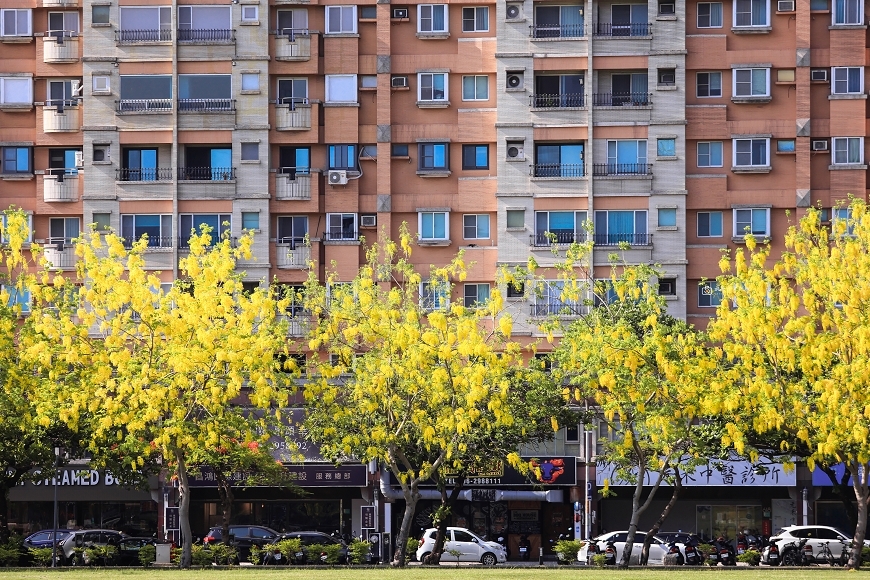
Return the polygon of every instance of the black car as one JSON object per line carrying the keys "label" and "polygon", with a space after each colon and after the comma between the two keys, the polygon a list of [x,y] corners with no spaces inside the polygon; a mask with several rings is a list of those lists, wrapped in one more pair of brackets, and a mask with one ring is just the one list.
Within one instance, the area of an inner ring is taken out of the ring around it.
{"label": "black car", "polygon": [[138,566],[142,565],[139,559],[139,552],[144,546],[151,545],[156,545],[155,539],[148,537],[125,537],[120,542],[118,546],[117,564],[121,566]]}
{"label": "black car", "polygon": [[301,558],[297,557],[296,560],[300,563],[320,563],[320,554],[313,554],[309,553],[308,546],[315,545],[330,545],[337,544],[341,546],[338,559],[338,564],[346,564],[348,560],[348,549],[342,540],[336,538],[325,533],[316,531],[295,531],[281,534],[278,541],[286,539],[293,539],[297,538],[301,540],[303,554]]}
{"label": "black car", "polygon": [[[230,537],[229,544],[238,550],[238,556],[241,562],[247,560],[252,546],[262,547],[264,545],[273,543],[279,540],[279,533],[272,529],[264,526],[252,525],[232,525],[229,529]],[[207,546],[223,542],[221,527],[212,527],[203,540],[204,544]]]}
{"label": "black car", "polygon": [[660,532],[655,535],[662,543],[667,544],[672,542],[685,545],[685,544],[689,544],[696,546],[703,543],[697,535],[685,532],[679,531],[677,532]]}
{"label": "black car", "polygon": [[[53,530],[48,529],[34,533],[25,538],[23,542],[25,548],[51,548],[53,544]],[[70,534],[72,530],[66,529],[56,529],[56,542],[58,544]]]}

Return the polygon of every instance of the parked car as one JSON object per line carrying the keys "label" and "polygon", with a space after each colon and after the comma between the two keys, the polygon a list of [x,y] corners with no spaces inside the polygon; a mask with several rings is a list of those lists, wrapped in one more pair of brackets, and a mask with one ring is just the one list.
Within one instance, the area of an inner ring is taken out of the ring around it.
{"label": "parked car", "polygon": [[36,532],[26,537],[23,542],[24,548],[51,548],[53,544],[53,535],[56,535],[56,541],[58,544],[73,530],[65,529],[57,529],[55,534],[53,534],[54,530],[47,529]]}
{"label": "parked car", "polygon": [[687,544],[691,544],[696,546],[704,542],[696,535],[691,533],[679,531],[675,532],[663,532],[659,531],[655,536],[661,543],[666,544],[673,542],[683,545]]}
{"label": "parked car", "polygon": [[321,554],[310,554],[308,548],[310,545],[329,545],[338,544],[342,546],[339,551],[338,564],[346,564],[348,560],[348,549],[343,541],[325,533],[316,531],[295,531],[281,534],[278,541],[286,539],[300,539],[302,546],[302,556],[296,556],[295,559],[298,563],[317,563]]}
{"label": "parked car", "polygon": [[[484,540],[472,532],[464,528],[454,527],[448,527],[446,531],[445,543],[442,561],[454,561],[479,562],[488,566],[506,562],[507,558],[504,547],[499,543]],[[425,530],[420,540],[416,555],[418,561],[422,561],[432,550],[434,546],[437,528],[430,528]],[[449,552],[454,550],[460,553],[457,559]]]}
{"label": "parked car", "polygon": [[61,562],[71,565],[89,564],[87,555],[84,550],[91,547],[104,546],[113,546],[117,547],[125,536],[120,532],[114,530],[96,529],[76,530],[69,533],[60,543],[58,556]]}
{"label": "parked car", "polygon": [[[795,548],[801,540],[807,539],[806,545],[812,547],[814,557],[821,553],[822,544],[826,542],[834,558],[839,558],[842,552],[844,543],[851,543],[852,537],[845,534],[836,528],[828,526],[809,525],[807,526],[787,526],[781,529],[773,536],[769,540],[768,544],[775,544],[779,549],[780,561],[771,563],[775,565],[786,560],[786,552]],[[769,546],[762,551],[762,563],[771,565],[768,558]],[[865,547],[870,547],[870,540],[864,540]]]}
{"label": "parked car", "polygon": [[[578,551],[577,557],[578,561],[584,564],[591,564],[591,557],[597,553],[603,553],[608,543],[612,541],[616,549],[616,558],[617,562],[621,561],[628,534],[626,530],[606,533],[593,538]],[[647,565],[663,565],[664,556],[667,552],[667,546],[654,536],[650,545],[649,553]],[[630,558],[630,565],[639,565],[642,548],[647,535],[643,532],[636,532]]]}
{"label": "parked car", "polygon": [[[240,561],[247,561],[252,546],[260,547],[278,541],[279,533],[272,529],[265,526],[253,525],[232,525],[229,529],[230,539],[227,543],[234,547],[238,550],[238,556]],[[223,542],[221,527],[212,527],[203,539],[204,544],[208,546]]]}
{"label": "parked car", "polygon": [[118,546],[117,564],[121,566],[140,566],[139,553],[144,546],[151,545],[157,545],[153,537],[128,537],[123,537]]}

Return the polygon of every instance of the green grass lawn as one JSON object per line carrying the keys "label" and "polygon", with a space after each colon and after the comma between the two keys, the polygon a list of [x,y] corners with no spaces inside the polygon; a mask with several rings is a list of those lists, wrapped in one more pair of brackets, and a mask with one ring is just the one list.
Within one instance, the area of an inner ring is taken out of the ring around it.
{"label": "green grass lawn", "polygon": [[600,569],[582,567],[512,568],[502,566],[491,568],[462,566],[456,567],[443,565],[437,568],[409,567],[403,570],[384,568],[336,568],[332,569],[309,567],[243,567],[231,569],[180,570],[171,568],[145,570],[121,568],[87,569],[62,568],[57,570],[31,569],[0,570],[0,578],[28,580],[58,579],[63,580],[108,580],[118,578],[138,580],[202,579],[215,580],[420,580],[435,578],[450,580],[550,580],[661,580],[714,580],[714,576],[723,580],[832,580],[845,577],[849,573],[842,570],[814,567],[794,569],[751,568],[745,567],[722,569],[689,568],[673,569],[632,569],[624,571],[613,569]]}

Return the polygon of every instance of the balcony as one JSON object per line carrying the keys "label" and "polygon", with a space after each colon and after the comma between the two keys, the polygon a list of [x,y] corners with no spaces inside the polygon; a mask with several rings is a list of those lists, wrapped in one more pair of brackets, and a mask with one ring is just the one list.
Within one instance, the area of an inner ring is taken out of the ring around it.
{"label": "balcony", "polygon": [[593,164],[593,176],[616,176],[639,175],[647,176],[652,175],[652,164],[646,163],[608,163],[604,164]]}
{"label": "balcony", "polygon": [[236,168],[230,167],[178,167],[178,179],[186,181],[233,181],[236,177]]}
{"label": "balcony", "polygon": [[136,44],[163,43],[172,42],[172,31],[168,29],[146,29],[142,30],[117,30],[115,33],[115,39],[117,44]]}
{"label": "balcony", "polygon": [[81,126],[81,110],[78,106],[78,100],[73,100],[69,101],[47,101],[43,109],[43,131],[47,133],[60,132],[76,132],[80,130]]}
{"label": "balcony", "polygon": [[59,31],[48,31],[43,38],[43,59],[44,63],[72,63],[79,61],[79,42],[78,33],[73,31]]}
{"label": "balcony", "polygon": [[287,29],[271,31],[275,38],[275,54],[274,56],[276,61],[308,61],[311,57],[311,41],[309,29]]}
{"label": "balcony", "polygon": [[235,43],[235,31],[231,29],[178,29],[178,39],[179,43],[196,44],[231,44]]}
{"label": "balcony", "polygon": [[[177,240],[179,252],[185,253],[190,251],[190,237],[178,237]],[[231,247],[235,248],[238,247],[238,238],[234,237],[227,238],[230,243]],[[211,234],[213,240],[216,240],[215,235],[216,235],[213,231]]]}
{"label": "balcony", "polygon": [[235,111],[235,100],[227,98],[199,98],[195,99],[178,99],[179,112],[186,113],[231,113]]}
{"label": "balcony", "polygon": [[543,302],[536,302],[530,305],[530,316],[536,318],[549,316],[568,317],[577,317],[582,316],[587,313],[588,307],[582,304],[576,302],[548,301]]}
{"label": "balcony", "polygon": [[305,336],[310,328],[312,323],[312,319],[311,315],[300,308],[291,308],[288,314],[279,314],[278,319],[288,322],[287,335],[291,337],[298,337]]}
{"label": "balcony", "polygon": [[570,231],[556,231],[554,232],[540,232],[530,235],[530,245],[533,247],[549,247],[555,245],[566,245],[586,242],[588,237],[585,231],[578,232]]}
{"label": "balcony", "polygon": [[[148,252],[172,252],[175,238],[167,236],[168,237],[148,236],[145,250]],[[131,249],[134,242],[134,240],[123,240],[123,244],[126,249]]]}
{"label": "balcony", "polygon": [[170,168],[122,168],[116,170],[116,181],[129,182],[142,182],[165,181],[171,181],[173,178],[173,170]]}
{"label": "balcony", "polygon": [[623,93],[596,93],[592,95],[594,106],[609,107],[648,107],[652,105],[651,98],[653,93],[639,92],[631,92]]}
{"label": "balcony", "polygon": [[278,269],[307,269],[311,258],[310,246],[302,245],[301,241],[291,242],[283,242],[279,240],[276,246],[276,260]]}
{"label": "balcony", "polygon": [[284,98],[282,103],[276,103],[275,108],[275,118],[276,130],[281,131],[294,131],[311,129],[312,108],[307,98]]}
{"label": "balcony", "polygon": [[276,200],[311,200],[312,176],[308,173],[309,167],[304,168],[280,168],[276,176],[276,183],[275,196]]}
{"label": "balcony", "polygon": [[648,246],[652,244],[652,234],[642,233],[617,233],[613,234],[593,234],[593,241],[596,246],[618,246],[622,244],[627,244],[630,246]]}
{"label": "balcony", "polygon": [[78,198],[79,182],[77,174],[68,173],[69,170],[63,169],[48,169],[43,177],[43,194],[45,202],[75,202]]}
{"label": "balcony", "polygon": [[171,113],[173,105],[173,99],[121,99],[116,102],[118,113],[138,114],[157,113]]}
{"label": "balcony", "polygon": [[652,25],[648,23],[626,23],[622,24],[612,23],[598,23],[594,32],[594,36],[605,37],[650,37],[652,34]]}
{"label": "balcony", "polygon": [[532,165],[530,174],[534,177],[545,178],[559,178],[568,179],[581,178],[585,177],[585,164],[542,163]]}
{"label": "balcony", "polygon": [[69,8],[76,7],[80,6],[80,0],[42,0],[41,7],[52,8]]}
{"label": "balcony", "polygon": [[530,37],[534,39],[575,39],[585,37],[585,26],[582,24],[566,25],[552,24],[539,24],[530,26]]}
{"label": "balcony", "polygon": [[78,259],[76,255],[75,248],[70,239],[58,238],[51,238],[43,250],[45,259],[48,263],[48,267],[53,270],[74,270]]}
{"label": "balcony", "polygon": [[583,93],[566,93],[564,94],[536,94],[530,96],[530,107],[537,109],[581,108],[585,106],[585,98]]}

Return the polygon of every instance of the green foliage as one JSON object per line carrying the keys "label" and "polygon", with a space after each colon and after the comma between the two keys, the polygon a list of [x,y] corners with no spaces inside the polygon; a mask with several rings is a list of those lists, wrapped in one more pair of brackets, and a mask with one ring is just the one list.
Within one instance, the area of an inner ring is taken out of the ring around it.
{"label": "green foliage", "polygon": [[95,545],[84,548],[82,556],[82,562],[88,565],[94,566],[99,565],[108,565],[113,563],[118,551],[117,546],[105,545]]}
{"label": "green foliage", "polygon": [[348,548],[348,556],[353,564],[365,564],[368,560],[368,556],[370,553],[371,546],[370,542],[364,540],[354,539]]}
{"label": "green foliage", "polygon": [[[196,567],[204,567],[211,566],[214,561],[214,558],[211,550],[201,544],[193,544],[191,550],[191,555],[192,565]],[[172,551],[172,562],[176,564],[180,564],[182,552],[182,548],[174,548]]]}
{"label": "green foliage", "polygon": [[607,559],[604,554],[596,554],[592,556],[592,564],[600,568],[605,568]]}
{"label": "green foliage", "polygon": [[220,565],[231,565],[238,562],[238,553],[237,549],[227,544],[219,543],[211,547],[211,553],[214,563]]}
{"label": "green foliage", "polygon": [[575,560],[578,552],[586,543],[580,540],[567,540],[563,539],[558,541],[554,544],[553,549],[560,561],[567,562],[571,562]]}
{"label": "green foliage", "polygon": [[52,548],[27,548],[33,560],[36,565],[46,567],[51,564],[52,552]]}
{"label": "green foliage", "polygon": [[263,555],[266,551],[272,544],[266,545],[261,548],[255,545],[251,547],[249,553],[248,560],[251,564],[258,565],[263,563]]}
{"label": "green foliage", "polygon": [[405,561],[406,563],[414,560],[416,556],[416,551],[419,546],[419,540],[412,537],[409,537],[406,542],[406,546]]}
{"label": "green foliage", "polygon": [[737,561],[747,563],[753,566],[759,565],[761,558],[761,552],[754,550],[746,550],[741,554],[737,554]]}
{"label": "green foliage", "polygon": [[308,563],[320,563],[320,554],[325,553],[326,555],[326,564],[331,565],[335,565],[339,563],[339,559],[342,548],[342,544],[312,544],[306,547]]}
{"label": "green foliage", "polygon": [[150,544],[146,544],[139,549],[138,556],[139,561],[143,567],[147,568],[153,565],[156,559],[156,546]]}
{"label": "green foliage", "polygon": [[0,566],[8,567],[11,566],[17,566],[23,553],[22,537],[17,534],[12,534],[6,541],[0,544]]}

